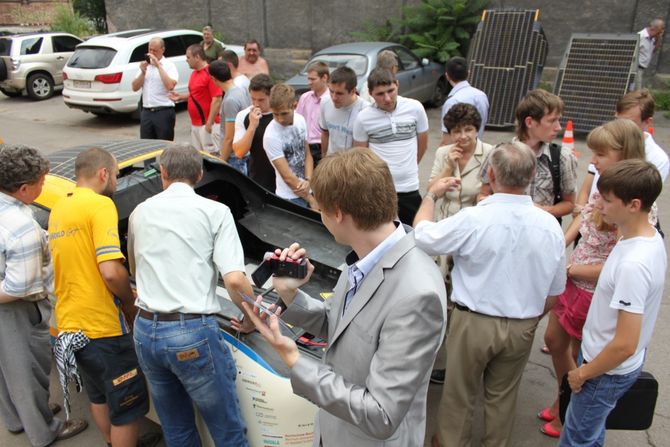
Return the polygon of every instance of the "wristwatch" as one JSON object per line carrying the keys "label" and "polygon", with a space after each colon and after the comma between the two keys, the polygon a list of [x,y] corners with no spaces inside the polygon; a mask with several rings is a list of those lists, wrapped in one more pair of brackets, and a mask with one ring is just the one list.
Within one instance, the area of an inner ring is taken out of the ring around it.
{"label": "wristwatch", "polygon": [[428,198],[432,199],[433,202],[436,202],[438,198],[436,194],[431,191],[429,191],[425,194],[424,198]]}

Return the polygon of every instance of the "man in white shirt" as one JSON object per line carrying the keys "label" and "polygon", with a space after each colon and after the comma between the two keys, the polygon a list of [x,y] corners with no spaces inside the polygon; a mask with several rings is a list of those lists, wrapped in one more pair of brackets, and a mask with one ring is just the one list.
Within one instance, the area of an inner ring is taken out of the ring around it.
{"label": "man in white shirt", "polygon": [[601,196],[596,206],[605,222],[618,228],[621,238],[608,257],[601,271],[584,327],[579,366],[568,373],[568,381],[573,393],[567,412],[560,442],[560,446],[605,446],[605,425],[607,417],[618,401],[636,381],[642,369],[647,347],[650,341],[661,304],[667,265],[667,255],[662,237],[648,222],[649,210],[661,192],[662,182],[657,169],[647,161],[636,159],[620,161],[603,172],[597,184]]}
{"label": "man in white shirt", "polygon": [[137,281],[139,311],[134,327],[135,346],[142,369],[145,373],[167,445],[200,445],[200,440],[195,423],[193,405],[198,408],[216,445],[247,446],[245,426],[241,416],[235,385],[236,367],[230,351],[222,341],[216,315],[222,310],[216,292],[219,272],[231,299],[238,305],[242,302],[240,293],[251,295],[253,291],[245,275],[244,254],[230,209],[223,204],[198,196],[192,188],[203,176],[201,155],[191,147],[179,145],[167,148],[160,157],[161,179],[164,191],[138,205],[130,217],[128,244],[129,265]]}
{"label": "man in white shirt", "polygon": [[638,69],[635,81],[631,86],[631,90],[639,90],[643,88],[643,76],[651,61],[653,54],[660,48],[661,42],[665,27],[665,22],[660,18],[655,18],[642,30],[638,32],[639,38]]}
{"label": "man in white shirt", "polygon": [[250,83],[250,79],[238,71],[239,63],[239,57],[234,51],[230,50],[224,50],[221,59],[228,64],[234,84],[234,85],[243,89],[248,90]]}
{"label": "man in white shirt", "polygon": [[368,77],[368,89],[376,104],[360,111],[354,125],[354,146],[369,147],[383,160],[389,165],[396,189],[398,200],[398,214],[400,221],[410,226],[421,203],[419,191],[418,165],[427,149],[428,135],[428,120],[425,110],[419,101],[398,95],[398,81],[393,73],[385,69],[375,68]]}
{"label": "man in white shirt", "polygon": [[266,128],[263,139],[263,147],[276,172],[276,183],[275,194],[285,199],[304,207],[317,207],[310,191],[310,180],[313,169],[313,163],[307,139],[307,127],[304,117],[294,111],[295,101],[295,93],[292,87],[285,84],[277,84],[272,88],[270,96],[270,107],[272,111],[273,119]]}
{"label": "man in white shirt", "polygon": [[175,87],[178,81],[178,72],[176,66],[170,61],[164,57],[165,47],[163,39],[156,37],[150,40],[148,47],[147,60],[141,62],[137,76],[132,82],[133,92],[142,89],[142,106],[140,128],[140,139],[153,139],[174,140],[174,129],[176,118],[174,103],[169,96],[170,91]]}
{"label": "man in white shirt", "polygon": [[470,444],[473,407],[483,381],[485,392],[486,431],[481,444],[507,446],[512,432],[519,383],[528,358],[539,319],[553,306],[557,296],[564,290],[566,278],[564,236],[558,223],[552,215],[536,207],[525,191],[534,175],[536,157],[526,145],[501,144],[491,152],[488,173],[494,193],[479,203],[437,223],[432,222],[436,197],[441,197],[445,191],[458,186],[459,178],[446,177],[434,183],[424,199],[415,219],[415,238],[418,246],[431,255],[451,255],[454,259],[452,300],[455,306],[447,340],[446,380],[439,409],[438,430],[433,445],[462,446]]}
{"label": "man in white shirt", "polygon": [[[481,119],[481,124],[478,133],[478,138],[481,140],[483,136],[488,116],[489,102],[486,93],[476,88],[471,86],[467,80],[468,74],[468,70],[467,61],[461,57],[453,57],[447,62],[445,75],[452,88],[445,103],[442,108],[442,122],[450,108],[459,103],[465,103],[473,105],[479,112]],[[440,144],[442,146],[452,143],[449,135],[449,131],[442,123],[442,138]]]}
{"label": "man in white shirt", "polygon": [[331,74],[328,86],[330,93],[330,98],[321,103],[319,125],[321,129],[321,147],[322,157],[353,147],[353,126],[360,111],[370,104],[356,94],[357,77],[354,71],[347,66],[337,67]]}

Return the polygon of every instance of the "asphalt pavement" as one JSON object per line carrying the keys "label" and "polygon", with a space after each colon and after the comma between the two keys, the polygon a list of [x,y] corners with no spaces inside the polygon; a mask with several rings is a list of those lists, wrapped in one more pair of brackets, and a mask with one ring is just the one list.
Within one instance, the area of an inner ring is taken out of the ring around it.
{"label": "asphalt pavement", "polygon": [[[139,122],[124,116],[97,117],[81,111],[69,109],[64,105],[60,93],[45,102],[34,102],[26,98],[8,98],[0,93],[0,136],[6,143],[32,145],[47,154],[64,148],[110,140],[139,138]],[[667,275],[664,298],[644,368],[658,379],[660,387],[653,426],[645,431],[607,431],[606,446],[618,447],[670,445],[670,342],[670,301],[670,282]],[[541,423],[536,415],[540,409],[552,403],[556,392],[556,383],[550,357],[540,352],[546,322],[545,318],[537,331],[533,349],[522,380],[516,413],[512,445],[520,447],[547,447],[557,445],[557,441],[539,433]],[[73,393],[73,416],[86,418],[91,425],[85,432],[69,440],[58,442],[59,447],[88,447],[105,445],[96,428],[88,411],[85,395]],[[428,109],[430,126],[429,148],[420,165],[421,188],[425,188],[440,137],[439,109]],[[655,117],[655,137],[661,148],[670,149],[670,122],[658,112]],[[435,426],[436,408],[441,392],[441,386],[431,384],[429,391],[428,424],[426,446]],[[188,142],[190,138],[190,125],[187,113],[183,107],[177,112],[176,141]],[[660,223],[670,235],[670,194],[665,188],[658,202]],[[579,184],[585,173],[590,154],[585,144],[585,135],[576,135],[576,148],[579,152]],[[30,447],[25,434],[13,435],[0,427],[0,446]],[[484,141],[492,144],[510,140],[513,135],[512,130],[490,130],[485,131]],[[473,446],[479,446],[483,425],[481,405],[476,413]],[[52,401],[63,401],[55,370],[51,379]],[[147,420],[142,427],[143,432],[159,429],[156,425]],[[666,250],[670,251],[670,245],[666,239]]]}

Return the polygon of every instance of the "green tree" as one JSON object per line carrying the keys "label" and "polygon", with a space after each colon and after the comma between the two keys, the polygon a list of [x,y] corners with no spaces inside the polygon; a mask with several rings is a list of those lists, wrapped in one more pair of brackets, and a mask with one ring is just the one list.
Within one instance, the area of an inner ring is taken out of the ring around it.
{"label": "green tree", "polygon": [[101,33],[107,33],[106,11],[104,0],[72,0],[72,5],[75,12],[88,19],[93,23],[97,31]]}
{"label": "green tree", "polygon": [[419,4],[406,6],[403,10],[402,17],[388,19],[381,25],[371,22],[366,22],[364,31],[352,33],[353,38],[368,40],[386,40],[401,43],[413,49],[418,56],[436,60],[443,63],[453,56],[464,55],[467,51],[470,39],[480,20],[481,14],[488,4],[488,0],[422,0]]}

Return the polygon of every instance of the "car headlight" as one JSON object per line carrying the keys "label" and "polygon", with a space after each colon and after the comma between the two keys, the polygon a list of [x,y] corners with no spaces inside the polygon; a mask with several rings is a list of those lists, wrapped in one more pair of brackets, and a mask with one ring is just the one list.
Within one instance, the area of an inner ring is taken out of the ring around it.
{"label": "car headlight", "polygon": [[20,60],[21,59],[12,57],[13,58],[10,58],[12,66],[12,70],[14,71],[18,70],[18,69],[20,65]]}

